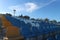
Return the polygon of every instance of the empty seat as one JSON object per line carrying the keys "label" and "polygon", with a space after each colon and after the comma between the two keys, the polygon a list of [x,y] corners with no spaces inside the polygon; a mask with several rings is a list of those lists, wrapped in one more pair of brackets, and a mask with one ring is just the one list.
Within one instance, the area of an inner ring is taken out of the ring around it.
{"label": "empty seat", "polygon": [[47,34],[50,32],[49,23],[44,23],[44,33]]}
{"label": "empty seat", "polygon": [[39,25],[39,35],[45,34],[44,33],[43,26],[44,28],[43,23],[39,23],[40,27]]}
{"label": "empty seat", "polygon": [[32,37],[31,32],[31,24],[29,23],[25,24],[24,23],[24,27],[22,27],[21,32],[24,37]]}
{"label": "empty seat", "polygon": [[39,31],[37,27],[32,27],[32,31],[31,29],[33,35],[34,33],[36,37],[37,36],[39,32]]}
{"label": "empty seat", "polygon": [[48,37],[47,40],[57,40],[52,37]]}
{"label": "empty seat", "polygon": [[60,40],[60,34],[57,34],[56,37],[57,40]]}

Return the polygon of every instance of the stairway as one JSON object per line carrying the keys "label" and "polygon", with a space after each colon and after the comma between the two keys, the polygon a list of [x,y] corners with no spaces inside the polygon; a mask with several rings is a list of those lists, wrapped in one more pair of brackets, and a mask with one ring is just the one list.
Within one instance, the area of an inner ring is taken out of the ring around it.
{"label": "stairway", "polygon": [[3,31],[2,26],[2,21],[0,17],[0,40],[4,39],[3,38],[3,34],[2,29]]}
{"label": "stairway", "polygon": [[[6,28],[6,37],[11,38],[11,37],[15,39],[14,40],[16,39],[13,37],[18,37],[18,39],[22,39],[24,38],[20,35],[19,30],[19,29],[11,24],[5,17],[6,16],[2,16],[1,18],[3,27],[4,27],[5,30]],[[13,40],[12,38],[11,40]]]}

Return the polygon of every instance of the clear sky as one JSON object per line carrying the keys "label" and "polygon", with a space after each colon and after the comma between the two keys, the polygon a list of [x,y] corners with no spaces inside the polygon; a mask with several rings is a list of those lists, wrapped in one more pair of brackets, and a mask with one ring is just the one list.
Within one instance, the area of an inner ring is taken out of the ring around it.
{"label": "clear sky", "polygon": [[60,0],[0,0],[0,13],[6,13],[7,12],[13,14],[13,9],[16,9],[16,17],[17,15],[21,15],[21,14],[30,16],[32,18],[44,18],[42,19],[47,18],[48,18],[52,20],[55,19],[59,21],[60,21]]}

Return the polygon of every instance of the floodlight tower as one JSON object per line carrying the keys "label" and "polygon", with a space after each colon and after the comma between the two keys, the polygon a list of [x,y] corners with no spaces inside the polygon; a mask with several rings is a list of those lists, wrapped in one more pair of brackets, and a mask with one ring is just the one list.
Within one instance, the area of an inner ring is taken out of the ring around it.
{"label": "floodlight tower", "polygon": [[13,12],[14,10],[14,15],[15,17],[16,10],[14,8]]}

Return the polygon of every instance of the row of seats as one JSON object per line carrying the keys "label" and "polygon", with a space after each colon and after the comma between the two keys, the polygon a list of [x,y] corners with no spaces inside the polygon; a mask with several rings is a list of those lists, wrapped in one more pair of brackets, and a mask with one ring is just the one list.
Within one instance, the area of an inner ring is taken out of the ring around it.
{"label": "row of seats", "polygon": [[9,16],[5,16],[7,20],[11,22],[13,25],[14,26],[20,27],[20,21],[14,18]]}
{"label": "row of seats", "polygon": [[47,39],[45,36],[45,38],[41,36],[37,36],[29,38],[25,38],[25,40],[60,40],[60,34],[58,34],[56,35],[47,37]]}
{"label": "row of seats", "polygon": [[56,34],[54,39],[54,37],[48,37],[47,40],[60,40],[60,34]]}
{"label": "row of seats", "polygon": [[[28,37],[40,35],[45,34],[49,34],[47,33],[58,31],[57,25],[44,22],[39,22],[39,27],[32,26],[31,23],[28,22],[27,24],[23,21],[25,20],[18,19],[13,17],[7,16],[6,15],[7,20],[8,20],[15,26],[19,28],[21,28],[21,32],[24,37]],[[38,22],[33,22],[36,23]],[[60,28],[59,27],[59,29],[60,29]]]}

